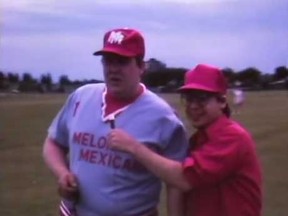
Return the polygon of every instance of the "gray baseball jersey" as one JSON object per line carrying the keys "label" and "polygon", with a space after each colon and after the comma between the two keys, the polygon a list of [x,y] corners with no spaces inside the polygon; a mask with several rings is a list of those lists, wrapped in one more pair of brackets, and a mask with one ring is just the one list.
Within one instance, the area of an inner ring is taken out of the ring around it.
{"label": "gray baseball jersey", "polygon": [[124,130],[134,137],[139,141],[153,150],[168,158],[176,160],[181,160],[186,156],[187,142],[185,131],[183,125],[176,115],[171,107],[162,99],[147,89],[132,103],[125,107],[107,116],[104,115],[105,101],[105,84],[90,84],[81,87],[71,94],[64,105],[55,118],[49,128],[48,132],[50,137],[55,140],[58,144],[69,149],[69,158],[70,168],[77,177],[79,181],[80,189],[80,200],[76,205],[77,212],[79,216],[119,216],[140,215],[152,209],[157,207],[161,188],[161,181],[148,171],[129,154],[122,152],[112,150],[107,147],[107,135],[111,130],[108,120],[115,114],[115,126]]}

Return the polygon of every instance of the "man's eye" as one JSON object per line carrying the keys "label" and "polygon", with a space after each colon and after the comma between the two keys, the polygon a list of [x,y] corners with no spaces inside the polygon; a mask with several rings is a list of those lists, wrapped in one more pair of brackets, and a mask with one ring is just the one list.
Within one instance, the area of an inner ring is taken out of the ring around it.
{"label": "man's eye", "polygon": [[198,100],[204,101],[208,99],[209,97],[206,95],[199,95],[198,98]]}
{"label": "man's eye", "polygon": [[104,61],[103,62],[106,64],[117,64],[124,65],[129,63],[130,59],[128,58],[106,58],[102,60]]}
{"label": "man's eye", "polygon": [[118,63],[123,65],[124,64],[130,63],[129,62],[130,59],[128,58],[119,58],[118,61]]}

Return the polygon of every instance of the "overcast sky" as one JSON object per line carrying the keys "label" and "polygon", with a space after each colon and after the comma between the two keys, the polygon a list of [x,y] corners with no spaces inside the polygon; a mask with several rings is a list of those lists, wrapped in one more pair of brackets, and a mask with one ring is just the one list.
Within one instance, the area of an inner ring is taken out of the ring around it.
{"label": "overcast sky", "polygon": [[101,48],[104,33],[112,28],[125,27],[137,28],[145,36],[147,53],[145,59],[155,58],[165,63],[170,67],[178,67],[191,68],[200,63],[207,63],[222,67],[230,67],[236,71],[252,66],[266,73],[273,73],[276,66],[288,65],[288,0],[63,0],[59,1],[55,0],[0,0],[0,34],[0,68],[3,72],[30,73],[36,78],[45,73],[50,73],[56,81],[61,74],[66,74],[72,79],[102,79],[102,69],[99,58],[92,55],[94,51]]}

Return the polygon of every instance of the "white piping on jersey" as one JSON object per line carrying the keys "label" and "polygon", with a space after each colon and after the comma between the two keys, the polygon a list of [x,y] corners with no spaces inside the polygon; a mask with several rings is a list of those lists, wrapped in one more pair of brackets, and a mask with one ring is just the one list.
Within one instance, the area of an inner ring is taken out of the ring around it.
{"label": "white piping on jersey", "polygon": [[[134,101],[131,103],[111,113],[106,116],[105,115],[105,110],[107,106],[107,104],[105,98],[105,97],[107,93],[107,89],[106,86],[102,95],[102,100],[103,104],[102,109],[102,121],[104,122],[108,121],[115,120],[115,118],[118,114],[127,109],[130,105],[134,103],[136,101]],[[146,90],[146,86],[144,84],[140,83],[141,87],[142,85],[143,91],[138,97],[139,98]]]}
{"label": "white piping on jersey", "polygon": [[61,199],[60,205],[59,205],[61,213],[65,216],[72,216],[72,215],[69,209]]}

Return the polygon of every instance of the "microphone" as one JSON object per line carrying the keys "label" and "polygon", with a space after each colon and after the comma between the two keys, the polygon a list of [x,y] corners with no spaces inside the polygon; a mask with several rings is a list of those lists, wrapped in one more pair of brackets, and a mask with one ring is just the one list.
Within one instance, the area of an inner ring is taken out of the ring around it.
{"label": "microphone", "polygon": [[113,115],[111,115],[108,120],[110,125],[110,127],[111,129],[115,129],[115,116]]}

